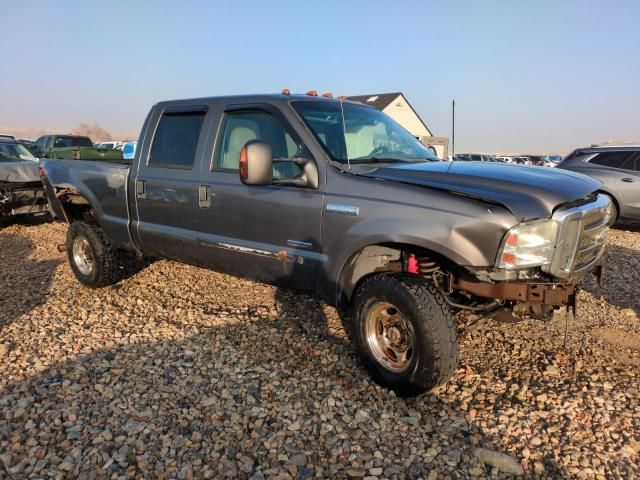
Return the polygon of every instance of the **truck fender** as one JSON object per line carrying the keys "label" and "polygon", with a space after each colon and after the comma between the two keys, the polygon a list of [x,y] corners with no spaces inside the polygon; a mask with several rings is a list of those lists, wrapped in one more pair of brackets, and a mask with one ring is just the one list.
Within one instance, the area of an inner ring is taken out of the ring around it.
{"label": "truck fender", "polygon": [[88,210],[98,224],[102,216],[102,210],[100,207],[100,203],[88,189],[78,188],[69,184],[61,184],[54,187],[54,194],[60,206],[60,209],[67,223],[71,223],[74,220],[82,217],[84,213]]}
{"label": "truck fender", "polygon": [[[320,269],[318,279],[318,295],[335,305],[341,305],[345,299],[349,299],[357,282],[366,275],[373,272],[380,266],[374,257],[399,255],[401,250],[411,250],[428,251],[457,265],[480,265],[492,263],[496,251],[484,252],[460,231],[451,230],[444,225],[433,225],[429,227],[430,232],[425,232],[405,221],[397,219],[360,222],[344,234],[339,236],[328,249],[328,260]],[[366,231],[377,233],[365,235]]]}

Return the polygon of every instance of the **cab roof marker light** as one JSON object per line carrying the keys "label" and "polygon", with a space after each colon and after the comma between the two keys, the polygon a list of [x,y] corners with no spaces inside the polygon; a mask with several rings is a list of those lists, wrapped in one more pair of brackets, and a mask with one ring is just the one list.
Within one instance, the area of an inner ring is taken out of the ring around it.
{"label": "cab roof marker light", "polygon": [[318,94],[316,90],[310,90],[305,93],[305,95],[310,96],[318,96]]}

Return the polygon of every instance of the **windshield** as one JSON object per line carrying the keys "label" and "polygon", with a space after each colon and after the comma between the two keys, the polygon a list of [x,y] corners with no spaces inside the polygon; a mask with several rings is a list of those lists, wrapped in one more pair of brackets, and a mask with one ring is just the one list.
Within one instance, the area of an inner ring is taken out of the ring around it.
{"label": "windshield", "polygon": [[34,161],[37,160],[33,155],[27,148],[20,144],[4,143],[0,143],[0,161],[13,161],[30,160]]}
{"label": "windshield", "polygon": [[[439,160],[431,152],[407,131],[384,113],[371,107],[346,102],[341,105],[337,102],[298,101],[291,104],[334,160],[343,163],[367,163],[379,161],[435,161]],[[342,113],[344,109],[344,121]]]}
{"label": "windshield", "polygon": [[88,137],[74,136],[57,136],[55,140],[53,147],[55,148],[76,147],[93,147],[93,143],[91,141]]}

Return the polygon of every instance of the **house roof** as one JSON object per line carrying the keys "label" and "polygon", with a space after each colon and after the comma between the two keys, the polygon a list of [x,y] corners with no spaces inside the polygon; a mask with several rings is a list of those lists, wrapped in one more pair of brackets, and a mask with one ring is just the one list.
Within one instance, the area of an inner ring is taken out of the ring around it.
{"label": "house roof", "polygon": [[413,112],[422,123],[431,136],[432,132],[424,121],[416,111],[406,97],[402,92],[391,92],[389,93],[383,93],[364,95],[350,96],[346,98],[349,100],[359,102],[373,107],[379,110],[383,110],[395,101],[400,96],[402,96]]}
{"label": "house roof", "polygon": [[399,96],[405,96],[400,92],[394,92],[390,93],[386,93],[366,95],[351,96],[347,97],[348,100],[355,101],[366,104],[380,110],[382,110],[388,106]]}

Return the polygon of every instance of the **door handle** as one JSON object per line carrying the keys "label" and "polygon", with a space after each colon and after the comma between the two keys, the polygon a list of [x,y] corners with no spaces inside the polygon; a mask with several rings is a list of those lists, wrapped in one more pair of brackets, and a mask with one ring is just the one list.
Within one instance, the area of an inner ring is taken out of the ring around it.
{"label": "door handle", "polygon": [[146,181],[142,180],[136,180],[136,195],[138,199],[146,199],[147,197],[146,185]]}
{"label": "door handle", "polygon": [[211,187],[207,185],[199,185],[198,195],[199,207],[202,208],[211,208]]}
{"label": "door handle", "polygon": [[620,180],[626,183],[631,183],[635,182],[635,179],[627,177],[623,178]]}

